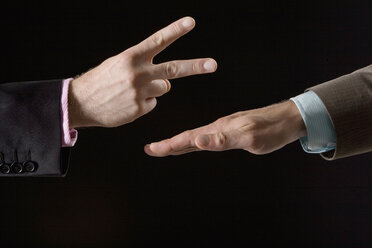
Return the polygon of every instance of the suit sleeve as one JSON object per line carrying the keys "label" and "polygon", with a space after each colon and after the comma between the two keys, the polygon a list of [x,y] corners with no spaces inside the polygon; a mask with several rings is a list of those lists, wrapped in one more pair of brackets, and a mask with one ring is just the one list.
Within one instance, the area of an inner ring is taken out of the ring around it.
{"label": "suit sleeve", "polygon": [[61,148],[61,125],[60,102],[61,96],[62,80],[50,80],[48,81],[20,82],[14,83],[0,84],[0,176],[65,176],[67,171],[70,153],[70,147]]}
{"label": "suit sleeve", "polygon": [[347,157],[372,151],[372,65],[371,65],[324,83],[315,86],[308,89],[313,91],[317,94],[324,104],[327,110],[335,130],[337,146],[335,150],[329,151],[321,154],[322,157],[328,160],[332,160]]}

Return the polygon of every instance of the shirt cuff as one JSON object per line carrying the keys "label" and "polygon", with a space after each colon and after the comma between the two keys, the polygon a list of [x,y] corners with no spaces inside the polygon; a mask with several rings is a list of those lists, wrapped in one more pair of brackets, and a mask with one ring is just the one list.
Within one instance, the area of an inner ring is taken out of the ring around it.
{"label": "shirt cuff", "polygon": [[72,128],[71,129],[69,125],[68,104],[68,93],[69,85],[72,80],[72,78],[67,79],[63,80],[62,84],[61,105],[61,112],[62,140],[62,147],[70,147],[74,146],[77,140],[78,134],[77,130]]}
{"label": "shirt cuff", "polygon": [[298,108],[304,121],[307,131],[307,136],[301,137],[300,140],[302,147],[305,152],[312,153],[322,153],[336,148],[336,134],[333,125],[326,109],[323,103],[319,97],[312,91],[308,91],[291,99],[296,105]]}

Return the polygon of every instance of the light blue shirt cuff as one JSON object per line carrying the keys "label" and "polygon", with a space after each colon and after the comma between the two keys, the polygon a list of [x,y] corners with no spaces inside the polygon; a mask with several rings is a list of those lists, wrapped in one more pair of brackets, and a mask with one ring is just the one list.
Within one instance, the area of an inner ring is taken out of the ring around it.
{"label": "light blue shirt cuff", "polygon": [[336,148],[336,134],[334,128],[327,111],[323,103],[319,97],[312,91],[308,91],[291,99],[296,105],[298,108],[304,121],[307,131],[307,136],[301,137],[300,140],[302,147],[305,152],[312,153],[322,153]]}

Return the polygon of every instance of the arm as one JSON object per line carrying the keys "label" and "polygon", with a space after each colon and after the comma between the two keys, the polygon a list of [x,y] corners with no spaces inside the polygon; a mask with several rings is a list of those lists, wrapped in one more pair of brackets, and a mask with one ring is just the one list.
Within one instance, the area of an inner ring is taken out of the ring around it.
{"label": "arm", "polygon": [[184,132],[170,139],[164,140],[160,142],[150,144],[145,146],[146,153],[153,156],[158,156],[177,155],[193,151],[207,150],[212,151],[220,151],[234,149],[243,149],[254,154],[266,154],[278,149],[306,135],[306,129],[298,109],[292,101],[286,101],[281,103],[275,104],[262,108],[234,113],[234,114],[221,118],[211,124],[192,130]]}
{"label": "arm", "polygon": [[69,121],[68,102],[68,94],[70,83],[72,80],[72,78],[67,79],[63,80],[62,84],[61,101],[61,120],[62,134],[62,138],[61,143],[62,141],[62,147],[70,147],[74,146],[77,140],[78,133],[76,129],[70,127]]}
{"label": "arm", "polygon": [[[210,58],[173,61],[156,64],[152,63],[153,58],[173,42],[193,29],[195,22],[191,17],[185,17],[173,23],[136,45],[115,56],[109,58],[96,67],[71,81],[68,88],[63,80],[4,84],[0,85],[0,116],[4,117],[0,125],[0,176],[61,176],[66,175],[70,148],[61,146],[65,143],[74,144],[67,141],[62,142],[61,137],[65,138],[73,128],[93,126],[114,127],[128,123],[151,111],[156,106],[156,98],[170,91],[170,79],[205,73],[215,72],[217,66],[216,62]],[[64,105],[68,105],[68,109],[61,109]]]}
{"label": "arm", "polygon": [[192,18],[186,17],[175,22],[154,34],[140,43],[128,49],[121,53],[106,60],[101,64],[71,82],[69,93],[69,119],[71,128],[94,126],[111,127],[119,126],[133,121],[139,117],[151,111],[156,105],[156,98],[166,93],[170,90],[170,83],[168,79],[173,79],[197,74],[210,73],[215,71],[217,67],[216,62],[212,59],[207,58],[199,59],[181,60],[166,62],[159,64],[152,63],[154,57],[174,41],[187,33],[194,27],[195,23]]}
{"label": "arm", "polygon": [[[206,126],[185,132],[166,140],[145,145],[145,153],[154,156],[176,155],[199,150],[221,151],[231,149],[243,149],[255,154],[265,154],[278,149],[300,138],[302,144],[305,151],[315,153],[320,153],[326,159],[330,160],[372,151],[372,113],[371,109],[372,103],[372,65],[352,73],[313,87],[307,90],[315,93],[316,99],[309,103],[299,98],[292,98],[293,101],[288,101],[263,108],[240,112],[222,118]],[[305,103],[301,108],[301,102]],[[313,107],[316,103],[317,108]]]}
{"label": "arm", "polygon": [[70,149],[66,148],[61,149],[60,102],[61,96],[62,80],[53,80],[49,81],[42,81],[0,84],[0,114],[3,118],[0,124],[0,176],[62,176],[66,174]]}
{"label": "arm", "polygon": [[336,149],[322,154],[322,157],[328,160],[332,160],[340,158],[347,157],[372,151],[372,89],[372,65],[370,65],[348,74],[313,87],[308,88],[317,94],[324,104],[328,112],[334,127],[337,138],[337,145]]}
{"label": "arm", "polygon": [[328,112],[326,108],[320,98],[314,92],[310,90],[306,92],[295,97],[289,98],[294,102],[298,108],[304,121],[307,131],[307,135],[300,138],[300,142],[305,152],[310,153],[324,153],[331,150],[335,149],[336,145],[336,136],[333,125]]}

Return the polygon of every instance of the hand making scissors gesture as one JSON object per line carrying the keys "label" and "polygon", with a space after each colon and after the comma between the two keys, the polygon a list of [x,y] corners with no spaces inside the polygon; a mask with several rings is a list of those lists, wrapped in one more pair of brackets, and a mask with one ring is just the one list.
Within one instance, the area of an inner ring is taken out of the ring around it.
{"label": "hand making scissors gesture", "polygon": [[215,71],[217,67],[216,62],[212,59],[208,58],[204,58],[184,60],[176,60],[153,65],[153,58],[173,42],[193,29],[195,25],[195,21],[190,17],[185,17],[176,21],[152,35],[138,44],[115,56],[109,58],[98,66],[77,78],[73,80],[70,86],[69,103],[69,109],[70,127],[96,126],[111,127],[119,126],[128,123],[149,112],[156,106],[156,98],[166,93],[170,90],[170,83],[168,79],[173,79],[198,74],[210,73]]}

